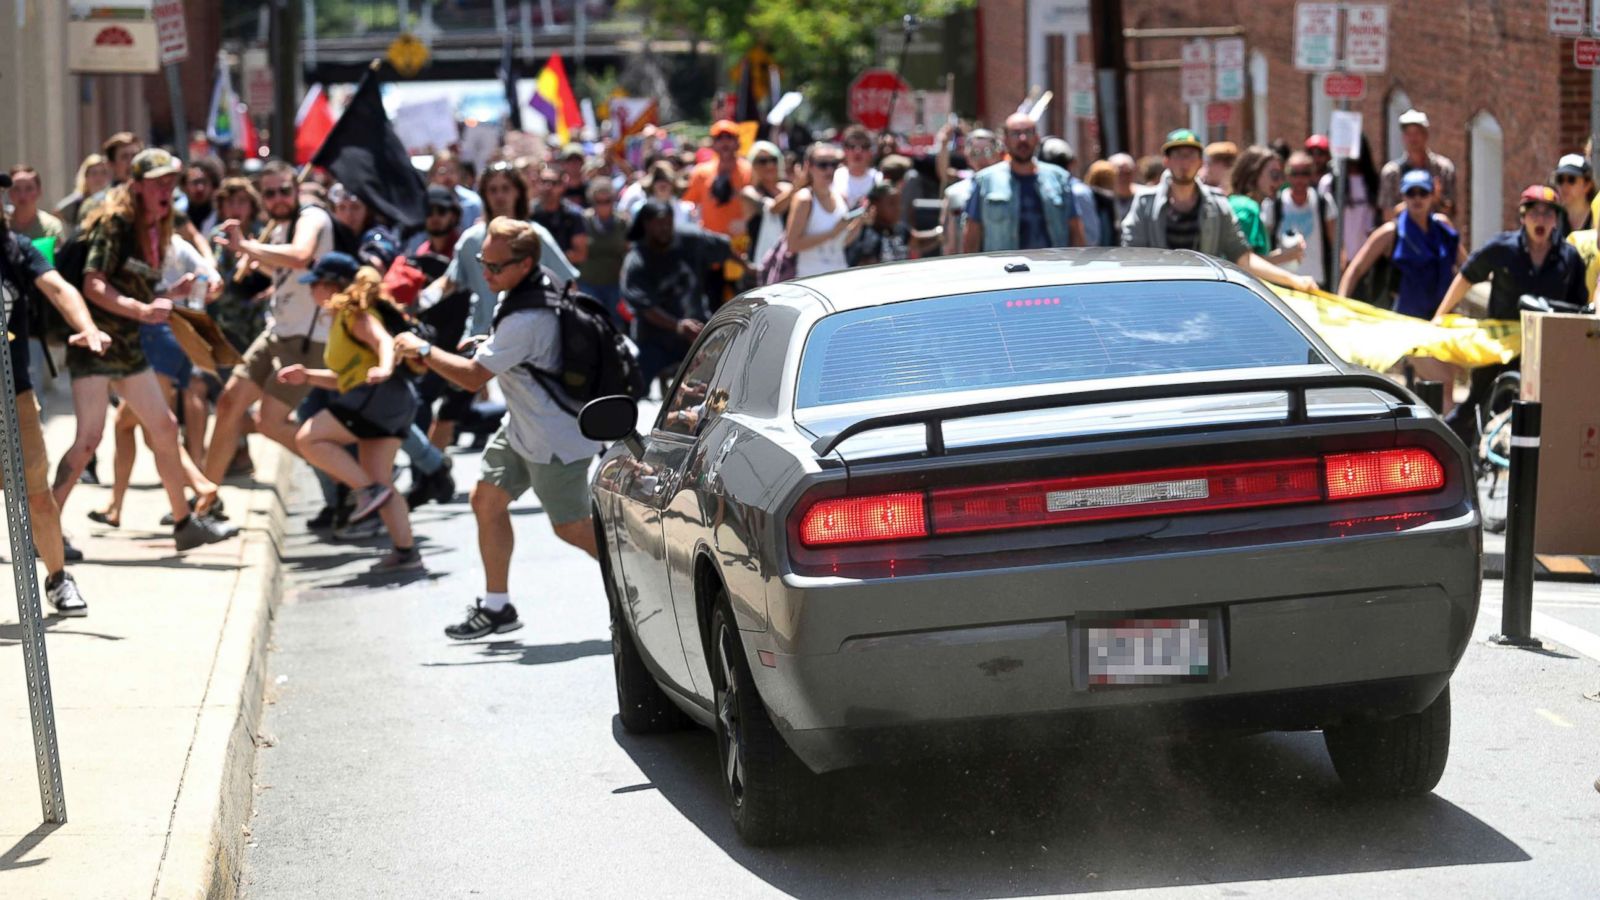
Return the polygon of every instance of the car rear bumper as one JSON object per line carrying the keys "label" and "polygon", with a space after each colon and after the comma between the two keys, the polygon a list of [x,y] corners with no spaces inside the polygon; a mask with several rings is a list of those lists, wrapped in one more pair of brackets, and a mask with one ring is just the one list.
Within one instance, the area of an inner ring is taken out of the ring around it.
{"label": "car rear bumper", "polygon": [[[939,752],[964,743],[962,735],[1068,737],[1077,730],[1124,726],[1155,732],[1201,729],[1296,729],[1322,726],[1350,718],[1391,716],[1420,710],[1443,688],[1465,648],[1477,612],[1480,550],[1474,517],[1410,533],[1094,562],[983,571],[966,575],[829,582],[796,578],[779,597],[767,594],[773,628],[745,640],[759,692],[793,749],[818,772],[882,758],[902,758],[919,747]],[[1090,689],[1075,671],[1074,640],[1081,622],[1090,617],[1216,615],[1226,665],[1207,682]]]}

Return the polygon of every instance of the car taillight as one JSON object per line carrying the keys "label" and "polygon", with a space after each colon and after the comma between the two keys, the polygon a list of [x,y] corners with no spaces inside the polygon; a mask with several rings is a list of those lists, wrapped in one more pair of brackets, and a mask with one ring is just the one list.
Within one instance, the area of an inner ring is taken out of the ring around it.
{"label": "car taillight", "polygon": [[1443,466],[1427,451],[1415,447],[1373,452],[1333,454],[1325,457],[1327,494],[1330,500],[1337,500],[1437,490],[1444,485]]}
{"label": "car taillight", "polygon": [[928,533],[923,494],[919,492],[901,492],[878,495],[825,499],[809,507],[800,524],[800,538],[808,546],[850,543],[861,543],[926,537]]}
{"label": "car taillight", "polygon": [[800,539],[808,546],[863,543],[985,531],[1332,501],[1439,490],[1444,484],[1444,467],[1431,453],[1418,447],[1255,462],[1198,466],[946,488],[820,500],[808,509],[800,522]]}
{"label": "car taillight", "polygon": [[1180,468],[936,490],[932,494],[934,533],[950,533],[1162,515],[1318,501],[1322,498],[1319,463],[1316,457],[1268,462]]}

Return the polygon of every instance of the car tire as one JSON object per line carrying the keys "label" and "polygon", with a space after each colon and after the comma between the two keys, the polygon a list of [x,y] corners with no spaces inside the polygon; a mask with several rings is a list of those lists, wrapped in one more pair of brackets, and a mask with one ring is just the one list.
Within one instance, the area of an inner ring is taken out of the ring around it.
{"label": "car tire", "polygon": [[802,834],[799,797],[804,783],[812,778],[776,729],[757,692],[726,597],[720,597],[711,621],[713,681],[719,768],[724,793],[737,834],[748,846],[769,846],[786,843]]}
{"label": "car tire", "polygon": [[1347,789],[1364,796],[1389,797],[1420,795],[1431,791],[1439,782],[1447,764],[1451,726],[1450,690],[1447,684],[1438,697],[1422,711],[1389,720],[1349,724],[1326,729],[1324,733],[1325,743],[1336,772]]}
{"label": "car tire", "polygon": [[619,717],[625,731],[636,734],[666,733],[683,729],[690,723],[687,716],[669,699],[645,664],[631,631],[623,617],[619,601],[606,562],[602,558],[601,567],[610,609],[612,649]]}

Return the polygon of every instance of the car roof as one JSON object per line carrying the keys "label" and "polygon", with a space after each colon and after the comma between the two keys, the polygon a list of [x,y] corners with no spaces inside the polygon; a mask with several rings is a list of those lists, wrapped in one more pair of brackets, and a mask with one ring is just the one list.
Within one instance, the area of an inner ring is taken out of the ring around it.
{"label": "car roof", "polygon": [[1230,272],[1220,262],[1197,252],[1135,248],[1089,248],[996,252],[891,263],[847,270],[791,281],[791,285],[808,289],[837,311],[933,297],[1003,289],[1166,280],[1230,280]]}

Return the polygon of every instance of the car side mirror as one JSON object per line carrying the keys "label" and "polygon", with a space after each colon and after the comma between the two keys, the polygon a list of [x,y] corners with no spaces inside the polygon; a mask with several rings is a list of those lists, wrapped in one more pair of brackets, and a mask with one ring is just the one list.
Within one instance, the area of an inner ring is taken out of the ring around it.
{"label": "car side mirror", "polygon": [[598,441],[623,443],[635,457],[642,457],[644,452],[642,442],[636,431],[638,416],[638,405],[634,398],[624,395],[611,395],[594,399],[585,404],[578,415],[578,422],[581,433],[587,438]]}

